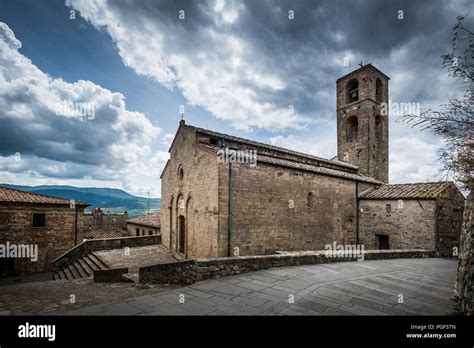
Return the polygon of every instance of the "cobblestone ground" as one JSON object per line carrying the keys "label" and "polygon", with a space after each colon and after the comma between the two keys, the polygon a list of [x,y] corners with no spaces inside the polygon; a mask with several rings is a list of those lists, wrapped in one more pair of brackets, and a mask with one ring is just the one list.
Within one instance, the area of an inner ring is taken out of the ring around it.
{"label": "cobblestone ground", "polygon": [[[68,290],[62,290],[64,301],[68,300],[68,295],[74,288],[81,298],[97,293],[94,298],[97,304],[73,310],[72,306],[55,303],[55,309],[47,312],[50,301],[45,301],[43,306],[37,306],[38,301],[42,302],[42,294],[38,291],[28,292],[26,288],[18,294],[14,288],[20,285],[31,286],[36,283],[13,285],[5,298],[4,287],[0,288],[4,309],[13,313],[27,312],[51,314],[58,314],[60,310],[69,315],[416,315],[446,315],[453,314],[453,283],[457,262],[453,259],[429,258],[431,259],[404,259],[335,263],[331,264],[276,268],[234,276],[207,280],[183,287],[158,287],[150,289],[137,289],[133,285],[85,284],[75,287],[67,282],[57,285],[58,291],[62,286]],[[42,292],[47,297],[45,293],[55,291],[54,285],[49,284]],[[42,289],[40,285],[35,285],[36,290]]]}

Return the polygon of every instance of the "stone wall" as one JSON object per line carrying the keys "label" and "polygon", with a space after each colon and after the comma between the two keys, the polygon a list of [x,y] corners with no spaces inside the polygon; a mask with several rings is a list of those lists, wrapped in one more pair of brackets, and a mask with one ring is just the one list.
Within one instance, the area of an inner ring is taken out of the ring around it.
{"label": "stone wall", "polygon": [[128,268],[111,268],[113,269],[94,270],[93,273],[93,281],[96,282],[133,282],[133,280],[124,276],[124,274],[128,274],[129,270]]}
{"label": "stone wall", "polygon": [[[207,278],[228,276],[238,274],[276,267],[291,266],[310,264],[320,264],[332,262],[351,261],[355,261],[357,258],[339,257],[327,257],[323,251],[316,252],[286,253],[269,255],[236,257],[188,260],[143,267],[139,268],[139,283],[176,284],[190,284]],[[430,257],[434,256],[434,251],[422,250],[412,250],[380,251],[369,251],[364,254],[365,260],[372,260],[398,258],[407,258]]]}
{"label": "stone wall", "polygon": [[[356,186],[353,181],[269,165],[264,163],[257,163],[256,167],[251,167],[247,164],[232,164],[232,215],[232,237],[231,249],[238,247],[239,255],[271,254],[278,250],[323,250],[326,244],[335,242],[345,244],[354,244],[356,236]],[[227,206],[227,189],[222,195],[223,206]],[[223,239],[223,249],[227,251],[226,234]],[[222,219],[227,222],[227,215]]]}
{"label": "stone wall", "polygon": [[[61,254],[74,247],[75,243],[76,227],[77,220],[77,241],[82,240],[82,219],[83,209],[77,209],[77,219],[76,216],[76,209],[65,206],[46,205],[34,204],[0,204],[0,211],[1,218],[0,229],[0,244],[4,244],[7,242],[18,244],[33,244],[38,245],[38,259],[35,263],[29,259],[25,259],[19,258],[15,259],[15,269],[19,272],[39,272],[52,269],[53,260]],[[32,227],[32,223],[33,213],[46,213],[46,227]]]}
{"label": "stone wall", "polygon": [[[376,99],[376,79],[380,79],[382,83],[382,95],[381,102],[388,103],[388,79],[376,70],[369,67],[364,67],[342,78],[337,81],[337,125],[338,159],[358,166],[361,172],[366,175],[388,183],[389,150],[388,145],[388,115],[382,115],[380,104]],[[352,102],[348,101],[346,86],[351,79],[357,79],[359,87],[359,100]],[[351,142],[347,134],[348,123],[352,117],[356,117],[358,124],[358,134]]]}
{"label": "stone wall", "polygon": [[[199,143],[194,132],[190,131],[182,124],[179,129],[171,149],[170,158],[162,174],[161,211],[161,233],[163,237],[163,245],[176,254],[178,250],[178,216],[184,216],[186,225],[185,251],[177,257],[218,257],[218,217],[220,209],[218,201],[218,177],[217,158],[215,154],[198,147]],[[183,175],[181,180],[180,175],[181,168]]]}
{"label": "stone wall", "polygon": [[465,199],[453,185],[444,192],[440,194],[437,198],[436,227],[437,225],[436,244],[436,250],[446,255],[453,256],[453,248],[455,247],[459,250],[460,237],[462,225]]}
{"label": "stone wall", "polygon": [[110,213],[112,214],[102,213],[94,215],[89,212],[83,214],[83,232],[88,231],[90,227],[99,226],[116,226],[125,228],[127,226],[128,214],[127,212],[123,213]]}
{"label": "stone wall", "polygon": [[[399,200],[374,200],[362,199],[360,202],[360,244],[363,244],[366,250],[371,249],[376,249],[376,234],[389,236],[389,245],[390,249],[427,249],[434,250],[436,247],[435,237],[436,233],[436,200],[403,200],[399,206]],[[390,206],[390,211],[386,211],[388,203]]]}

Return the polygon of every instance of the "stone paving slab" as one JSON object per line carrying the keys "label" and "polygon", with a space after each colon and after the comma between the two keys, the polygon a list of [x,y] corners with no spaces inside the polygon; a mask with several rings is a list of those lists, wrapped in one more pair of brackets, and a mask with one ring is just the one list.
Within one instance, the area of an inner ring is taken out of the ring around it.
{"label": "stone paving slab", "polygon": [[[70,283],[52,282],[34,285],[34,289],[51,293],[63,286],[63,294],[55,301],[62,301],[63,306],[42,295],[31,298],[31,287],[29,293],[30,299],[23,303],[27,296],[27,284],[19,284],[21,291],[5,286],[0,289],[0,313],[32,313],[78,315],[445,315],[454,314],[451,286],[458,262],[454,259],[428,258],[419,259],[380,260],[275,268],[233,276],[206,280],[187,286],[159,286],[149,289],[120,284],[76,283],[76,292],[83,295],[87,291],[94,290],[95,303],[82,302],[82,308],[67,305],[67,295],[74,288]],[[401,293],[404,298],[403,303],[398,303],[398,297]]]}

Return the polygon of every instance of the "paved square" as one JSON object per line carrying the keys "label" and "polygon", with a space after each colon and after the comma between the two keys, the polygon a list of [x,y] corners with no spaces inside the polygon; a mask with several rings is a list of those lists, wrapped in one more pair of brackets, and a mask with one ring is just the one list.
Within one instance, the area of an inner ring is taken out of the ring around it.
{"label": "paved square", "polygon": [[67,312],[64,314],[87,315],[93,314],[106,315],[136,314],[143,315],[447,315],[454,314],[453,288],[457,259],[425,258],[423,259],[402,259],[339,263],[277,268],[228,277],[206,280],[187,286],[163,290],[159,293],[121,300],[113,303],[93,306]]}

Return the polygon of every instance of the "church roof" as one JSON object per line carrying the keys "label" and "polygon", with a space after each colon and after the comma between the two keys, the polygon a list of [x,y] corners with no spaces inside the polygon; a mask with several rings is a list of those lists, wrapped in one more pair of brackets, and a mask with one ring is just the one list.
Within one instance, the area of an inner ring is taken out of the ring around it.
{"label": "church roof", "polygon": [[[257,154],[257,163],[266,163],[272,165],[294,169],[329,176],[348,179],[357,181],[379,185],[384,183],[372,178],[360,174],[326,167],[314,164],[299,162],[277,157]],[[209,151],[217,152],[220,148],[220,147],[204,144],[199,144],[198,146]]]}
{"label": "church roof", "polygon": [[193,126],[189,125],[186,125],[187,128],[195,131],[201,133],[216,137],[216,138],[233,141],[234,142],[248,145],[270,150],[300,157],[308,159],[308,160],[321,162],[354,170],[358,170],[358,167],[354,165],[336,160],[331,160],[324,158],[284,148],[255,141],[214,131]]}
{"label": "church roof", "polygon": [[359,72],[363,70],[370,69],[378,73],[387,78],[387,80],[391,79],[384,73],[380,70],[376,68],[376,67],[369,63],[365,65],[364,65],[361,67],[339,78],[338,78],[336,82],[338,82],[350,76],[358,74]]}
{"label": "church roof", "polygon": [[[253,149],[257,150],[257,162],[266,163],[272,165],[289,168],[336,177],[379,185],[384,183],[373,178],[359,174],[357,166],[337,160],[324,158],[287,149],[251,140],[217,132],[185,124],[184,120],[181,120],[179,129],[184,128],[196,133],[222,140],[232,149]],[[222,148],[222,144],[199,143],[196,145],[206,150],[215,152]],[[177,137],[175,137],[170,147],[170,152]],[[163,170],[164,173],[168,165],[169,159]]]}
{"label": "church roof", "polygon": [[368,199],[435,199],[443,192],[452,185],[454,186],[454,183],[450,181],[444,181],[440,182],[417,183],[399,184],[386,184],[369,190],[361,194],[359,198]]}
{"label": "church roof", "polygon": [[[49,196],[44,195],[25,191],[0,186],[0,202],[9,203],[18,203],[41,204],[68,205],[69,207],[71,200],[67,199]],[[75,200],[75,205],[78,206],[85,207],[89,205],[87,202],[79,201]]]}

